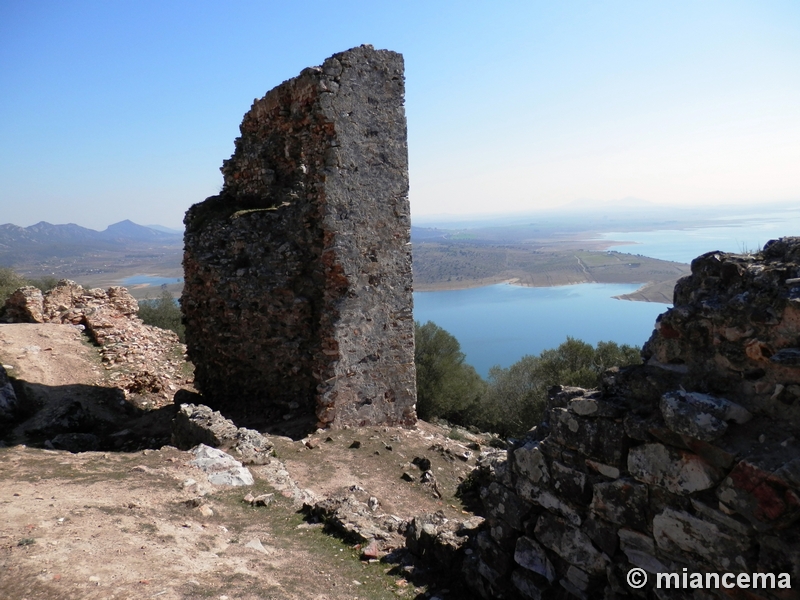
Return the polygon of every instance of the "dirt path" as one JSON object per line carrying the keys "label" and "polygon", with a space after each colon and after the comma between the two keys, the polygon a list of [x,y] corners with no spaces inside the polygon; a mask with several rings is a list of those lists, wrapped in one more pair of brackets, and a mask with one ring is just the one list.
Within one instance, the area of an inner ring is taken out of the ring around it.
{"label": "dirt path", "polygon": [[[386,575],[384,565],[358,562],[357,551],[322,533],[321,528],[305,523],[286,500],[280,497],[269,507],[254,508],[242,502],[243,488],[218,488],[201,498],[194,486],[182,483],[190,479],[201,480],[203,473],[188,464],[189,454],[173,449],[130,454],[68,453],[20,447],[0,449],[0,569],[0,595],[11,600],[98,599],[102,598],[183,600],[199,598],[238,599],[307,599],[322,600],[397,597],[397,578]],[[271,490],[259,478],[250,490],[260,494]]]}
{"label": "dirt path", "polygon": [[87,343],[80,329],[71,325],[43,324],[0,324],[0,358],[7,368],[9,375],[46,386],[61,386],[73,384],[95,384],[102,376],[98,350]]}

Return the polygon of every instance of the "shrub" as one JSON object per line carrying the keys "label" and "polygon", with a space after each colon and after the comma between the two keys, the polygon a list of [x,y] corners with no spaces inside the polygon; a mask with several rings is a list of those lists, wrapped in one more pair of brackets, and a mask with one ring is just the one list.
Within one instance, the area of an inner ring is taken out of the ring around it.
{"label": "shrub", "polygon": [[34,286],[41,290],[43,293],[48,291],[54,288],[58,284],[59,279],[53,276],[44,276],[40,278],[32,279],[27,280],[26,285]]}
{"label": "shrub", "polygon": [[146,298],[139,303],[138,317],[146,324],[173,331],[177,334],[182,342],[185,340],[185,332],[180,309],[174,300],[171,294],[166,288],[166,286],[162,286],[162,291],[160,296],[156,299],[152,299]]}
{"label": "shrub", "polygon": [[547,402],[547,390],[554,385],[566,385],[588,388],[597,387],[603,372],[613,366],[625,366],[641,363],[640,348],[627,345],[619,345],[614,342],[599,342],[596,347],[580,340],[569,337],[555,349],[545,350],[537,356],[526,356],[516,363],[505,369],[495,366],[490,371],[487,391],[473,410],[474,420],[482,429],[494,431],[504,436],[520,436],[543,420]]}
{"label": "shrub", "polygon": [[441,418],[458,423],[463,423],[466,415],[483,394],[485,390],[485,383],[472,366],[465,363],[465,357],[456,338],[434,323],[429,321],[423,325],[415,322],[415,361],[417,376],[417,412],[420,418],[427,420]]}
{"label": "shrub", "polygon": [[15,290],[28,284],[28,282],[20,275],[10,268],[4,267],[0,267],[0,309],[5,302],[5,301]]}

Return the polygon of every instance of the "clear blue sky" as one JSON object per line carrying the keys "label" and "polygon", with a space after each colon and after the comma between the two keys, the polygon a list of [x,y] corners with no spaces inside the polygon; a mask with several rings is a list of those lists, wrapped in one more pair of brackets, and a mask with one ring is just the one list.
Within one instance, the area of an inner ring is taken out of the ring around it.
{"label": "clear blue sky", "polygon": [[334,53],[364,43],[404,53],[406,65],[412,215],[520,212],[585,199],[607,202],[632,196],[660,204],[688,205],[800,200],[800,1],[782,1],[493,1],[250,2],[244,1],[74,1],[1,0],[0,5],[0,223],[71,222],[99,229],[123,218],[178,227],[187,207],[219,191],[221,162],[231,154],[241,118],[256,97]]}

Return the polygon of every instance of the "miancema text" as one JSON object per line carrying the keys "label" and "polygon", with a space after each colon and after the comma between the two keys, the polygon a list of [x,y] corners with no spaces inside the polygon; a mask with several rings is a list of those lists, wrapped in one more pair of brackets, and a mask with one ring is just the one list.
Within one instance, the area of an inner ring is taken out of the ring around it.
{"label": "miancema text", "polygon": [[685,567],[682,573],[656,573],[656,588],[691,589],[717,589],[721,588],[764,589],[791,589],[791,576],[787,573],[756,573],[752,574],[744,573],[726,573],[722,574],[716,573],[688,573]]}

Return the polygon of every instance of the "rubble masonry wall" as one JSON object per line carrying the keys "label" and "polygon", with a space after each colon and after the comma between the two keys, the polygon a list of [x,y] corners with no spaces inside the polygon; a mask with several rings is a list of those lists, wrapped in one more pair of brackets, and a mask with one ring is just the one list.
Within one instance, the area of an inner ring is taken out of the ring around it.
{"label": "rubble masonry wall", "polygon": [[220,194],[190,208],[185,219],[185,284],[182,300],[189,356],[196,367],[196,385],[214,408],[241,408],[277,418],[292,410],[315,412],[320,426],[388,424],[410,426],[416,422],[410,231],[403,63],[401,54],[363,46],[332,56],[319,67],[307,69],[255,101],[242,122],[234,153],[223,165],[224,185]]}

